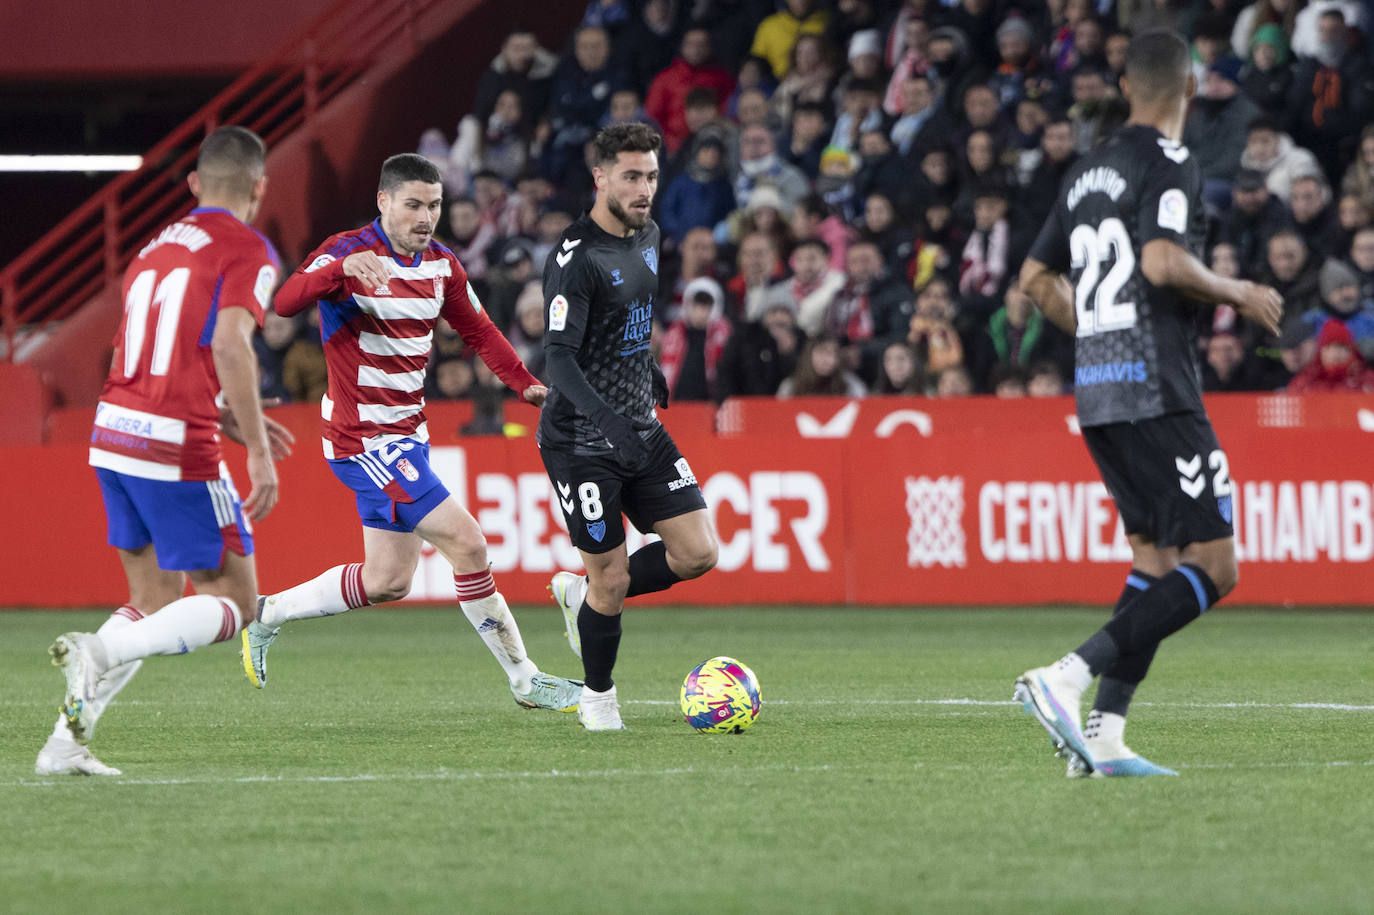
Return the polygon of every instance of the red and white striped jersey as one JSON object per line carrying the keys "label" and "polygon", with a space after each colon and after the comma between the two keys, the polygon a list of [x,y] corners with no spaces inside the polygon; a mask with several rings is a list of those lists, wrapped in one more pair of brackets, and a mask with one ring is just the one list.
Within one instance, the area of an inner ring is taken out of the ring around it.
{"label": "red and white striped jersey", "polygon": [[[291,275],[274,298],[277,314],[289,317],[317,303],[330,383],[322,403],[324,455],[331,461],[374,450],[402,438],[427,441],[423,388],[436,320],[441,314],[504,383],[518,393],[537,383],[481,306],[455,254],[434,241],[420,254],[409,258],[393,250],[378,220],[363,228],[331,236]],[[358,278],[344,276],[342,262],[349,255],[370,249],[388,263],[392,276],[383,287],[371,288]]]}
{"label": "red and white striped jersey", "polygon": [[89,464],[137,477],[160,480],[206,481],[220,478],[219,410],[215,401],[221,390],[210,348],[220,309],[236,307],[248,309],[260,326],[280,269],[272,244],[225,209],[198,208],[160,232],[136,256],[125,273],[123,288],[124,314],[115,338],[111,369],[101,395],[91,439]]}

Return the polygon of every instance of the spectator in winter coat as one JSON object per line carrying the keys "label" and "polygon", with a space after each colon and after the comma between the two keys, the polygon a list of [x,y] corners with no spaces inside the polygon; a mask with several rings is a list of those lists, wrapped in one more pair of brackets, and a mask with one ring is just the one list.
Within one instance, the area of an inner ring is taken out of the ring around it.
{"label": "spectator in winter coat", "polygon": [[683,35],[679,56],[665,69],[655,77],[648,91],[645,106],[646,112],[663,126],[664,145],[670,154],[676,151],[689,134],[685,117],[685,105],[688,92],[697,87],[714,90],[720,107],[734,90],[735,80],[731,74],[712,62],[709,31],[695,27]]}
{"label": "spectator in winter coat", "polygon": [[[1261,112],[1256,104],[1239,92],[1237,81],[1242,64],[1240,60],[1228,57],[1214,63],[1209,70],[1201,92],[1195,99],[1185,126],[1183,141],[1196,158],[1205,180],[1228,183],[1234,179],[1241,165],[1240,160],[1250,125]],[[1222,188],[1221,193],[1226,194],[1229,190]]]}
{"label": "spectator in winter coat", "polygon": [[683,316],[668,327],[664,333],[659,355],[660,363],[672,399],[682,401],[707,401],[715,398],[717,366],[732,331],[732,324],[724,315],[724,293],[717,281],[707,278],[699,278],[688,285],[684,292]]}
{"label": "spectator in winter coat", "polygon": [[801,34],[823,35],[826,30],[829,19],[827,12],[818,8],[821,4],[808,0],[786,0],[785,8],[767,17],[757,26],[750,54],[766,59],[770,63],[775,77],[780,80],[788,74],[792,49]]}
{"label": "spectator in winter coat", "polygon": [[1327,321],[1318,336],[1318,357],[1303,368],[1287,387],[1288,393],[1337,392],[1348,391],[1368,393],[1374,392],[1374,369],[1370,369],[1356,348],[1354,340],[1349,329],[1340,321]]}
{"label": "spectator in winter coat", "polygon": [[1284,114],[1294,75],[1288,61],[1288,48],[1282,33],[1277,25],[1267,24],[1258,29],[1253,40],[1248,62],[1240,76],[1241,91],[1254,102],[1268,115],[1278,117]]}
{"label": "spectator in winter coat", "polygon": [[1317,156],[1329,184],[1338,184],[1344,165],[1353,153],[1359,131],[1370,122],[1374,113],[1374,74],[1366,58],[1352,51],[1346,21],[1340,9],[1332,8],[1320,13],[1318,20],[1319,44],[1314,56],[1300,58],[1295,69],[1287,114],[1296,141],[1311,150]]}
{"label": "spectator in winter coat", "polygon": [[549,96],[551,80],[558,64],[557,56],[539,46],[535,35],[528,30],[518,29],[507,36],[500,52],[479,80],[472,112],[479,123],[485,123],[494,110],[497,99],[502,91],[512,89],[520,94],[523,110],[527,112],[541,112],[545,109]]}
{"label": "spectator in winter coat", "polygon": [[1374,124],[1365,127],[1361,134],[1359,146],[1354,160],[1345,173],[1341,184],[1342,193],[1357,196],[1369,211],[1374,212]]}
{"label": "spectator in winter coat", "polygon": [[1355,346],[1366,360],[1374,358],[1374,314],[1361,308],[1357,274],[1344,262],[1332,259],[1326,262],[1318,273],[1322,303],[1320,307],[1305,314],[1304,318],[1319,334],[1325,326],[1334,322],[1342,324],[1348,329]]}
{"label": "spectator in winter coat", "polygon": [[678,13],[676,0],[646,0],[639,16],[622,30],[613,43],[616,48],[618,62],[628,81],[639,93],[645,94],[656,75],[671,64],[680,44],[677,27]]}
{"label": "spectator in winter coat", "polygon": [[1274,287],[1284,299],[1284,320],[1320,307],[1321,301],[1317,266],[1312,261],[1305,243],[1297,232],[1289,227],[1272,234],[1269,240],[1265,270],[1261,274],[1261,281]]}
{"label": "spectator in winter coat", "polygon": [[1232,206],[1221,221],[1220,239],[1235,247],[1237,258],[1246,276],[1251,277],[1259,274],[1267,252],[1269,238],[1280,229],[1292,226],[1291,215],[1282,202],[1270,193],[1262,173],[1252,169],[1242,169],[1238,174],[1232,188]]}
{"label": "spectator in winter coat", "polygon": [[1061,374],[1073,364],[1073,341],[1046,320],[1027,295],[1013,281],[1003,296],[1003,306],[996,311],[974,339],[969,364],[976,385],[982,390],[992,390],[991,377],[994,368],[999,365],[1011,365],[1026,369],[1037,362],[1049,360],[1059,366]]}
{"label": "spectator in winter coat", "polygon": [[831,302],[844,286],[846,278],[842,272],[828,270],[829,251],[827,245],[818,239],[809,239],[798,243],[791,255],[790,263],[793,273],[792,277],[772,285],[767,289],[766,304],[783,304],[791,306],[798,315],[798,324],[810,337],[821,331],[824,317]]}
{"label": "spectator in winter coat", "polygon": [[673,179],[663,196],[659,216],[659,224],[665,236],[680,242],[688,230],[699,227],[712,228],[735,209],[734,191],[723,167],[724,147],[718,139],[708,138],[695,145],[693,161],[682,174]]}
{"label": "spectator in winter coat", "polygon": [[1359,283],[1359,296],[1364,308],[1374,308],[1374,225],[1356,231],[1352,240],[1350,252],[1352,265]]}
{"label": "spectator in winter coat", "polygon": [[795,371],[806,336],[797,328],[795,313],[785,304],[775,304],[762,313],[758,319],[740,324],[727,342],[717,365],[717,396],[722,399],[733,396],[765,395],[772,396],[776,394],[783,380]]}
{"label": "spectator in winter coat", "polygon": [[1263,174],[1270,192],[1286,205],[1289,201],[1293,181],[1302,175],[1319,174],[1322,169],[1312,153],[1296,145],[1291,137],[1282,132],[1277,120],[1266,115],[1252,121],[1247,134],[1246,145],[1240,161],[1242,167],[1256,170]]}
{"label": "spectator in winter coat", "polygon": [[793,374],[784,380],[778,389],[777,396],[783,399],[792,397],[826,395],[840,395],[852,398],[861,398],[867,395],[867,388],[858,377],[844,367],[839,339],[832,336],[824,335],[811,340],[806,344]]}
{"label": "spectator in winter coat", "polygon": [[795,203],[810,191],[810,183],[805,175],[797,168],[780,159],[773,136],[767,128],[760,125],[753,125],[740,132],[740,174],[736,181],[736,202],[739,207],[747,206],[750,195],[757,184],[768,183],[776,187],[784,201],[786,210],[790,212]]}
{"label": "spectator in winter coat", "polygon": [[1291,189],[1290,204],[1294,227],[1302,237],[1315,260],[1344,254],[1338,250],[1340,230],[1336,215],[1330,203],[1330,189],[1321,175],[1305,175],[1295,180]]}

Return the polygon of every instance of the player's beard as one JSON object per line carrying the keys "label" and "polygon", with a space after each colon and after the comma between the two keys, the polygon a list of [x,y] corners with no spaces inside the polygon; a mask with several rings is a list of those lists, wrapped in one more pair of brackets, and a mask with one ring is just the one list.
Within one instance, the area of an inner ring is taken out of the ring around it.
{"label": "player's beard", "polygon": [[610,214],[628,228],[637,231],[641,229],[646,225],[648,218],[648,209],[642,216],[634,214],[623,206],[615,197],[607,194],[607,204]]}

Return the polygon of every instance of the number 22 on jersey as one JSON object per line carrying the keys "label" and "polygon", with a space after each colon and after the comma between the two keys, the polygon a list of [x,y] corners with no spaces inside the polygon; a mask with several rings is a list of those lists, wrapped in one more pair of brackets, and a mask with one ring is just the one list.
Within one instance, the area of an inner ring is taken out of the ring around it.
{"label": "number 22 on jersey", "polygon": [[153,331],[153,345],[150,369],[152,375],[166,375],[169,369],[184,297],[190,278],[190,268],[180,267],[170,271],[158,283],[156,270],[145,270],[138,274],[130,285],[125,302],[125,319],[123,373],[126,378],[132,378],[137,374],[154,307],[157,311],[156,325]]}
{"label": "number 22 on jersey", "polygon": [[[1125,225],[1120,219],[1113,217],[1103,220],[1099,227],[1083,224],[1074,227],[1069,242],[1072,268],[1082,271],[1075,288],[1075,305],[1077,316],[1077,337],[1134,327],[1137,321],[1137,310],[1134,302],[1120,302],[1116,299],[1134,272],[1136,261]],[[1101,265],[1110,261],[1110,266],[1104,276]]]}

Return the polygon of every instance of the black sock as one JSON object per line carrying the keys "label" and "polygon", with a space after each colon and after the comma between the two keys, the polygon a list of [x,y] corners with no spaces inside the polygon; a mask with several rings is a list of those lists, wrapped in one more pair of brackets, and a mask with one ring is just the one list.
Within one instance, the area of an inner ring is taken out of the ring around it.
{"label": "black sock", "polygon": [[1219,599],[1218,591],[1210,578],[1200,567],[1184,563],[1162,578],[1126,607],[1083,645],[1078,651],[1094,674],[1100,673],[1119,658],[1142,653],[1158,645],[1163,639],[1187,625]]}
{"label": "black sock", "polygon": [[629,568],[630,582],[626,596],[631,597],[665,590],[682,580],[668,565],[666,557],[666,546],[662,540],[647,544],[629,557]]}
{"label": "black sock", "polygon": [[[1093,708],[1099,711],[1125,716],[1136,688],[1145,677],[1157,649],[1157,644],[1144,651],[1129,655],[1123,655],[1103,670]],[[1134,569],[1128,575],[1125,586],[1113,610],[1113,617],[1120,615],[1128,605],[1159,580],[1154,577]]]}
{"label": "black sock", "polygon": [[597,692],[605,692],[613,686],[611,674],[616,661],[621,635],[621,615],[608,616],[597,612],[584,600],[578,615],[578,629],[581,642],[584,671],[584,681],[588,687]]}

